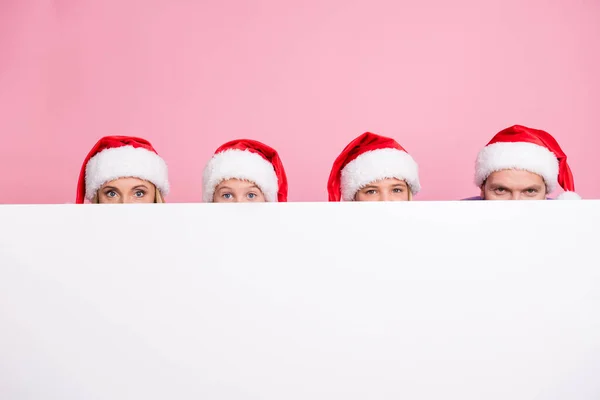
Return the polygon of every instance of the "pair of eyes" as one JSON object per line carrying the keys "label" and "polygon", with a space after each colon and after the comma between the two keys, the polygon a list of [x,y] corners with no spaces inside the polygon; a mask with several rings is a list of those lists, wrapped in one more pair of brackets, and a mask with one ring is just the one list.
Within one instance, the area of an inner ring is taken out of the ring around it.
{"label": "pair of eyes", "polygon": [[[367,193],[365,194],[372,195],[377,193],[377,189],[370,189],[364,192]],[[392,193],[400,193],[404,192],[404,189],[402,188],[393,188],[392,191]]]}
{"label": "pair of eyes", "polygon": [[[495,192],[499,194],[507,193],[508,189],[501,187],[494,189]],[[539,192],[538,190],[533,188],[528,188],[530,189],[526,189],[524,192],[528,194],[536,194]]]}
{"label": "pair of eyes", "polygon": [[[233,193],[227,192],[221,195],[223,198],[228,199],[228,200],[233,198],[234,197]],[[246,194],[246,197],[252,200],[259,196],[257,194],[253,192],[250,192]]]}
{"label": "pair of eyes", "polygon": [[[118,194],[116,191],[112,190],[108,191],[104,194],[109,198],[114,198],[118,196]],[[138,190],[134,192],[134,196],[137,198],[141,198],[146,195],[146,192],[143,190]]]}

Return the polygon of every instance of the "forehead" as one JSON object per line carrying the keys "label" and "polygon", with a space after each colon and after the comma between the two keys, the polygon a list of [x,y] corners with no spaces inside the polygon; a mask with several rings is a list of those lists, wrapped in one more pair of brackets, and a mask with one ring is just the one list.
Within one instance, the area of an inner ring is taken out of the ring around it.
{"label": "forehead", "polygon": [[388,187],[392,186],[401,185],[406,186],[406,185],[405,181],[399,179],[393,178],[388,178],[380,180],[371,183],[366,186],[384,187]]}
{"label": "forehead", "polygon": [[226,186],[233,189],[245,189],[249,188],[256,187],[255,183],[250,181],[237,179],[230,179],[223,181],[218,184],[216,189]]}
{"label": "forehead", "polygon": [[149,187],[155,187],[150,182],[145,180],[133,177],[124,177],[110,181],[106,183],[101,187],[109,186],[119,188],[129,188],[138,186],[143,185]]}
{"label": "forehead", "polygon": [[507,170],[497,171],[493,173],[487,178],[486,183],[492,185],[501,185],[509,187],[526,187],[534,185],[544,185],[544,179],[539,175],[528,171],[511,169]]}

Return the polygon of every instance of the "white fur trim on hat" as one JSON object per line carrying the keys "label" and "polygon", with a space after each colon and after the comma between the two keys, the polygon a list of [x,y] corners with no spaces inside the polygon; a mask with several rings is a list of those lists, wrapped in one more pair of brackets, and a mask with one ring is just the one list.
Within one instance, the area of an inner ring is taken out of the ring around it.
{"label": "white fur trim on hat", "polygon": [[384,148],[365,152],[347,164],[341,171],[341,185],[342,199],[345,201],[352,201],[359,190],[371,183],[384,179],[395,178],[401,180],[405,180],[414,195],[421,190],[418,174],[418,165],[410,155],[404,151],[392,148]]}
{"label": "white fur trim on hat", "polygon": [[561,193],[560,195],[556,197],[556,200],[582,200],[581,196],[574,192],[568,191]]}
{"label": "white fur trim on hat", "polygon": [[493,172],[510,169],[515,169],[528,171],[542,176],[546,184],[548,193],[554,191],[558,185],[559,162],[554,153],[542,146],[527,142],[498,142],[484,147],[479,153],[476,162],[475,184],[480,187]]}
{"label": "white fur trim on hat", "polygon": [[150,182],[156,186],[163,195],[167,195],[169,191],[168,170],[167,166],[164,160],[155,153],[144,148],[135,148],[132,146],[124,146],[106,149],[93,156],[86,165],[85,179],[86,189],[86,198],[91,201],[97,193],[101,186],[106,183],[119,178],[132,177],[142,179]]}
{"label": "white fur trim on hat", "polygon": [[274,168],[272,164],[260,155],[247,150],[229,149],[216,154],[211,159],[207,164],[203,172],[203,202],[212,202],[215,189],[219,183],[229,179],[237,179],[250,181],[256,184],[262,192],[267,202],[278,202],[278,179]]}

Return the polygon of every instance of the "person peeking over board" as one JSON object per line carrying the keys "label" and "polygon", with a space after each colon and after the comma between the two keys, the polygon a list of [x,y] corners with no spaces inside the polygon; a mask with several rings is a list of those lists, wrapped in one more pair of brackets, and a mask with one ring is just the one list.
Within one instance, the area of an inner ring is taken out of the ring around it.
{"label": "person peeking over board", "polygon": [[480,190],[480,196],[472,197],[464,200],[544,200],[560,185],[564,191],[555,199],[560,200],[581,200],[580,196],[575,192],[573,175],[567,162],[567,157],[555,139],[547,132],[519,125],[515,125],[499,132],[491,140],[478,154],[475,167],[475,183]]}
{"label": "person peeking over board", "polygon": [[87,200],[92,203],[122,204],[127,203],[164,203],[164,197],[169,193],[168,166],[148,141],[141,138],[125,136],[107,136],[100,139],[88,154],[82,166],[79,177],[77,191],[76,204],[82,204]]}
{"label": "person peeking over board", "polygon": [[287,202],[288,186],[286,174],[282,163],[276,150],[258,141],[246,139],[238,139],[226,143],[219,147],[206,165],[203,172],[203,202],[226,203],[251,202]]}
{"label": "person peeking over board", "polygon": [[334,162],[330,175],[327,188],[330,201],[411,201],[421,188],[418,171],[418,165],[415,161],[400,144],[393,139],[367,132],[358,137],[348,144]]}

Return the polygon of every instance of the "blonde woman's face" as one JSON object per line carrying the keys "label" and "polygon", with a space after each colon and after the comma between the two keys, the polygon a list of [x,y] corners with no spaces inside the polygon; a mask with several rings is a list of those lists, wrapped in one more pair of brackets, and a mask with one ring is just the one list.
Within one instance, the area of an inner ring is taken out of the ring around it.
{"label": "blonde woman's face", "polygon": [[266,202],[265,196],[255,183],[237,179],[230,179],[220,183],[215,189],[213,196],[213,202],[218,203],[256,202]]}
{"label": "blonde woman's face", "polygon": [[97,191],[98,203],[116,204],[135,203],[154,203],[156,200],[156,187],[151,182],[136,178],[121,178],[106,183]]}
{"label": "blonde woman's face", "polygon": [[409,201],[409,188],[405,181],[393,178],[373,182],[364,187],[355,194],[355,201]]}

